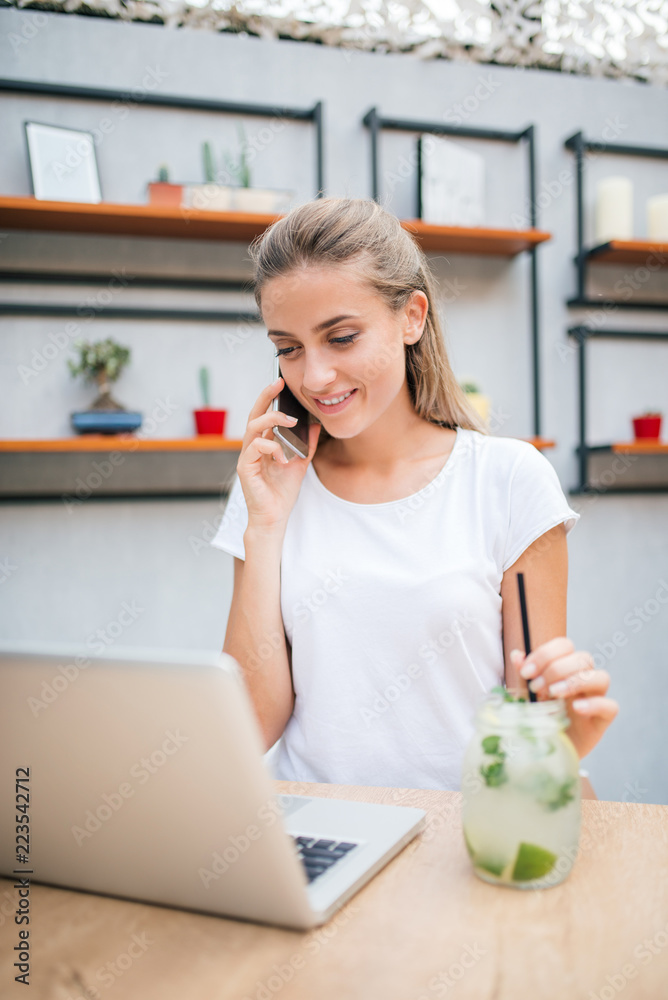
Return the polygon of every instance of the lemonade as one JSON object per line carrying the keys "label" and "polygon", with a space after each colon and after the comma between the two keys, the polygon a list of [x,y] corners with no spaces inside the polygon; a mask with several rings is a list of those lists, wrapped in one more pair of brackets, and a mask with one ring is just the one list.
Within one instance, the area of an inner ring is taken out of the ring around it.
{"label": "lemonade", "polygon": [[488,882],[520,888],[540,888],[559,884],[569,873],[577,856],[580,824],[579,757],[564,730],[569,723],[563,700],[527,702],[499,689],[485,700],[476,717],[476,731],[464,756],[462,780],[464,837],[476,874]]}

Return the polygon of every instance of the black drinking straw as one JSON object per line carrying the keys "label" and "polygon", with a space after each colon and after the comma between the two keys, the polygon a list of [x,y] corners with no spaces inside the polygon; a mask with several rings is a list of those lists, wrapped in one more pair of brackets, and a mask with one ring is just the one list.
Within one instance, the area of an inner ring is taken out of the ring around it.
{"label": "black drinking straw", "polygon": [[[531,648],[527,609],[524,582],[524,574],[518,571],[517,576],[519,591],[519,595],[521,610],[523,631],[526,657],[530,654]],[[534,702],[538,699],[536,695],[527,684],[530,702]]]}

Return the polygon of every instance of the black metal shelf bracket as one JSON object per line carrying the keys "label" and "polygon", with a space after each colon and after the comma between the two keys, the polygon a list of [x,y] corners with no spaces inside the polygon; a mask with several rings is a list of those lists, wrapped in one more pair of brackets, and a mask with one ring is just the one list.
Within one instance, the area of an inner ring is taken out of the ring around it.
{"label": "black metal shelf bracket", "polygon": [[[524,140],[527,144],[529,201],[529,216],[531,229],[537,226],[536,198],[536,169],[535,156],[536,132],[533,124],[518,131],[514,131],[480,127],[457,126],[432,121],[392,118],[379,115],[377,108],[372,106],[363,117],[362,124],[368,129],[370,138],[371,196],[376,201],[380,201],[381,194],[379,181],[380,171],[379,143],[381,130],[429,133],[439,135],[517,143]],[[537,250],[535,246],[528,250],[530,261],[530,312],[531,334],[531,358],[533,409],[533,435],[541,436],[540,353]],[[417,219],[422,216],[418,184],[418,202]],[[417,170],[421,171],[420,163]]]}
{"label": "black metal shelf bracket", "polygon": [[[583,493],[592,489],[588,484],[588,461],[590,453],[598,448],[587,445],[587,393],[586,389],[587,375],[587,341],[592,339],[631,340],[640,339],[657,342],[668,341],[668,331],[607,329],[588,327],[584,325],[577,325],[569,328],[567,332],[578,344],[578,444],[576,448],[579,481],[577,487],[570,493]],[[619,489],[620,493],[627,492]],[[648,490],[654,492],[658,490]]]}
{"label": "black metal shelf bracket", "polygon": [[184,109],[251,116],[285,119],[297,121],[313,121],[316,133],[316,198],[323,197],[325,193],[324,178],[323,101],[318,101],[312,108],[298,108],[279,105],[224,101],[179,95],[160,94],[146,91],[136,92],[111,88],[96,88],[77,85],[68,85],[45,81],[35,81],[0,78],[0,92],[6,92],[68,98],[177,109]]}
{"label": "black metal shelf bracket", "polygon": [[[577,244],[575,258],[577,291],[575,297],[566,301],[569,308],[591,308],[613,311],[620,309],[654,310],[661,311],[668,309],[668,303],[648,300],[630,301],[600,300],[588,298],[586,290],[588,264],[596,263],[596,256],[609,248],[607,243],[586,249],[584,235],[584,169],[586,152],[591,152],[668,159],[668,149],[620,144],[614,144],[586,139],[582,132],[578,131],[563,142],[565,147],[574,153],[576,169],[576,222]],[[587,361],[586,342],[591,339],[641,339],[659,342],[668,339],[668,331],[605,329],[578,325],[569,328],[567,332],[578,343],[578,431],[579,441],[576,450],[579,472],[579,484],[571,493],[583,493],[592,489],[588,484],[588,461],[590,453],[595,449],[588,445],[586,439],[587,393]],[[639,488],[636,492],[660,492],[660,490]]]}
{"label": "black metal shelf bracket", "polygon": [[[577,249],[575,257],[577,286],[576,296],[567,302],[568,306],[577,307],[583,304],[587,306],[606,305],[587,298],[586,289],[587,267],[589,263],[596,263],[596,256],[607,248],[608,244],[586,248],[584,234],[584,176],[585,156],[587,152],[605,153],[664,159],[668,159],[668,149],[618,144],[611,144],[586,139],[581,131],[565,139],[564,146],[574,153],[576,168],[576,219]],[[654,303],[624,303],[614,302],[613,305],[629,308],[668,308],[668,304]]]}
{"label": "black metal shelf bracket", "polygon": [[[142,91],[139,96],[136,92],[106,88],[97,88],[40,81],[6,79],[0,79],[0,92],[150,106],[284,119],[298,121],[312,121],[315,127],[315,163],[317,198],[325,197],[324,168],[324,104],[319,100],[312,108],[305,108],[223,101],[178,95],[168,95]],[[116,319],[156,319],[213,322],[222,321],[257,321],[257,315],[241,311],[158,308],[145,309],[129,307],[93,310],[102,315]],[[216,281],[212,279],[143,277],[138,276],[131,281],[133,288],[166,287],[191,290],[252,291],[251,281]],[[0,271],[0,281],[15,281],[23,283],[78,284],[107,284],[113,275],[92,275],[86,272],[50,273],[6,270]],[[46,316],[80,316],[87,306],[46,305],[30,303],[0,303],[0,315]]]}

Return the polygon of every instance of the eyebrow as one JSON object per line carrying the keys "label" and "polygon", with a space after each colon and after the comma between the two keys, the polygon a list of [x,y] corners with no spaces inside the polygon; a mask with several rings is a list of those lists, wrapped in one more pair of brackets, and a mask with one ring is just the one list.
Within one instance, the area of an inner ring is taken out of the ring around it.
{"label": "eyebrow", "polygon": [[[313,332],[320,333],[341,322],[348,319],[356,319],[360,317],[352,315],[340,315],[325,321],[313,328]],[[292,336],[294,335],[277,330],[269,330],[267,334],[269,336]]]}

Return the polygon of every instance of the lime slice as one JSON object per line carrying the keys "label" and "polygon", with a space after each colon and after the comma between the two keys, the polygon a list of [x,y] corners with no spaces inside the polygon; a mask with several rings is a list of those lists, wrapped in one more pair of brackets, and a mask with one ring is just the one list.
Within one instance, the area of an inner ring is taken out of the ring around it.
{"label": "lime slice", "polygon": [[489,857],[487,858],[479,856],[473,859],[475,867],[482,869],[498,877],[500,877],[507,865],[507,861],[497,858]]}
{"label": "lime slice", "polygon": [[553,867],[557,859],[555,854],[539,846],[527,843],[520,843],[512,875],[513,881],[526,881],[540,878],[546,875]]}

